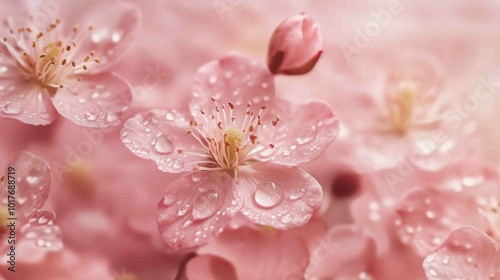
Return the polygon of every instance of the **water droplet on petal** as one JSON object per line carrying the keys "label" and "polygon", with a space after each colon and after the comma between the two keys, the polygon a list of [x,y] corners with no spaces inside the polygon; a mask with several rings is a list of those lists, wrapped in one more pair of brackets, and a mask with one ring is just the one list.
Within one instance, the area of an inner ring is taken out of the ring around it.
{"label": "water droplet on petal", "polygon": [[194,202],[193,209],[193,220],[199,220],[208,218],[215,214],[215,213],[220,207],[220,196],[218,192],[214,190],[210,190],[204,192],[198,196]]}
{"label": "water droplet on petal", "polygon": [[169,136],[161,136],[157,138],[154,147],[157,152],[161,154],[171,154],[174,150],[174,145],[171,137]]}
{"label": "water droplet on petal", "polygon": [[14,103],[10,103],[6,104],[4,108],[3,107],[3,112],[10,115],[16,115],[21,113],[22,111],[21,107],[18,103],[12,102]]}
{"label": "water droplet on petal", "polygon": [[290,214],[287,214],[281,217],[281,223],[286,224],[290,223],[292,220],[292,218]]}
{"label": "water droplet on petal", "polygon": [[209,83],[213,85],[214,84],[217,82],[217,78],[216,75],[212,75],[209,79]]}
{"label": "water droplet on petal", "polygon": [[302,145],[307,144],[311,142],[316,138],[317,134],[316,127],[314,126],[313,125],[310,129],[305,132],[305,134],[300,137],[297,138],[296,141],[297,144]]}
{"label": "water droplet on petal", "polygon": [[305,189],[301,187],[297,187],[296,189],[292,191],[289,195],[290,200],[296,200],[303,197],[305,195],[306,191]]}
{"label": "water droplet on petal", "polygon": [[94,111],[90,111],[86,113],[86,119],[89,121],[93,121],[97,120],[98,114]]}
{"label": "water droplet on petal", "polygon": [[201,181],[202,177],[203,177],[201,173],[193,173],[192,176],[192,180],[193,182],[197,182]]}
{"label": "water droplet on petal", "polygon": [[115,113],[109,113],[107,116],[107,121],[109,122],[113,122],[117,120],[118,119],[118,115]]}
{"label": "water droplet on petal", "polygon": [[183,206],[179,209],[179,210],[177,214],[178,214],[179,218],[181,216],[184,216],[190,208],[190,206],[191,205],[187,204]]}
{"label": "water droplet on petal", "polygon": [[29,184],[33,185],[37,183],[42,175],[43,174],[41,170],[38,168],[32,168],[29,172],[26,178],[26,182]]}
{"label": "water droplet on petal", "polygon": [[276,206],[282,201],[283,197],[283,191],[281,187],[275,183],[271,182],[261,182],[257,187],[254,195],[254,199],[256,203],[260,206],[264,208],[271,208]]}
{"label": "water droplet on petal", "polygon": [[166,206],[171,206],[176,200],[177,196],[175,192],[173,191],[169,191],[165,193],[163,200],[163,204]]}

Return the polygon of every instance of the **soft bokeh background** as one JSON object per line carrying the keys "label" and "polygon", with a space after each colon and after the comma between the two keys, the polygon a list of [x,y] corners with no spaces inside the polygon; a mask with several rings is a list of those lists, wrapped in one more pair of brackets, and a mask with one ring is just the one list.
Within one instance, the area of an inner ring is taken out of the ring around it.
{"label": "soft bokeh background", "polygon": [[[141,28],[136,40],[113,70],[129,81],[134,88],[134,100],[130,110],[122,116],[124,120],[143,110],[151,108],[184,108],[191,94],[192,78],[198,67],[231,51],[238,51],[266,62],[268,42],[275,27],[287,16],[305,12],[321,26],[324,39],[324,52],[314,70],[307,75],[296,77],[276,76],[278,96],[299,101],[317,97],[330,103],[340,120],[349,122],[370,116],[351,108],[357,104],[351,99],[363,92],[369,94],[375,86],[379,70],[374,62],[381,56],[420,52],[437,56],[444,65],[448,88],[457,104],[474,91],[480,76],[500,82],[499,68],[500,64],[499,47],[500,3],[492,0],[469,1],[433,0],[396,0],[382,1],[340,0],[288,1],[210,0],[162,1],[158,0],[130,1],[137,5],[143,15]],[[57,224],[62,228],[65,250],[47,254],[40,262],[30,263],[29,256],[19,256],[20,261],[18,279],[43,279],[36,276],[61,271],[60,275],[49,279],[183,279],[185,262],[192,256],[190,252],[167,253],[162,245],[156,225],[156,208],[166,186],[179,176],[160,172],[153,162],[140,159],[129,152],[120,141],[119,129],[97,129],[81,128],[60,117],[49,127],[35,127],[6,119],[0,119],[0,169],[5,170],[9,161],[22,150],[29,150],[50,162],[54,173],[53,185],[46,208],[55,211]],[[325,204],[318,219],[323,228],[352,222],[352,215],[364,206],[353,203],[357,189],[349,190],[359,178],[347,175],[370,171],[360,165],[353,155],[359,147],[353,146],[342,135],[321,158],[305,167],[324,186]],[[475,136],[481,144],[473,147],[475,152],[494,164],[500,159],[499,136],[498,86],[495,92],[464,120],[464,124],[473,121]],[[422,258],[405,250],[388,256],[381,256],[378,262],[380,279],[423,279]],[[84,1],[52,0],[55,5],[45,6],[46,9],[79,9],[82,13],[91,5],[98,5],[99,1]],[[340,193],[331,190],[339,174],[344,174],[348,190]],[[373,36],[366,35],[365,30],[374,22],[378,24]],[[389,5],[396,5],[399,13],[387,13]],[[226,244],[223,239],[216,241],[227,245],[232,240],[229,231]],[[7,279],[14,279],[2,269],[0,273]],[[459,138],[458,143],[470,141],[471,137]],[[313,233],[301,233],[302,237],[313,238]],[[384,14],[383,25],[376,20]]]}

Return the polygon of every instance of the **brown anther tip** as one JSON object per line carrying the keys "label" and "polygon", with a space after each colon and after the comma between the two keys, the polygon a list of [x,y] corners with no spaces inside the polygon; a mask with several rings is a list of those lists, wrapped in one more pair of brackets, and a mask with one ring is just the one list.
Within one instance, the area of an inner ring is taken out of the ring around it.
{"label": "brown anther tip", "polygon": [[38,75],[38,76],[42,76],[42,74],[39,70]]}
{"label": "brown anther tip", "polygon": [[220,112],[220,110],[218,106],[216,106],[215,109],[217,112]]}
{"label": "brown anther tip", "polygon": [[76,62],[74,60],[72,63],[73,68],[74,67],[76,67]]}
{"label": "brown anther tip", "polygon": [[77,79],[78,81],[82,81],[80,80],[83,78],[79,77]]}
{"label": "brown anther tip", "polygon": [[218,128],[220,129],[224,128],[222,127],[222,123],[220,120],[217,124]]}
{"label": "brown anther tip", "polygon": [[100,59],[96,59],[98,58],[94,59],[94,60],[96,63],[100,63]]}
{"label": "brown anther tip", "polygon": [[183,154],[183,150],[182,149],[178,149],[177,152],[179,154]]}
{"label": "brown anther tip", "polygon": [[88,62],[90,59],[91,58],[87,56],[86,58],[85,56],[84,62]]}
{"label": "brown anther tip", "polygon": [[247,107],[251,107],[251,103],[252,104],[249,100],[247,103]]}
{"label": "brown anther tip", "polygon": [[216,100],[214,96],[212,96],[211,99],[211,101],[215,102]]}
{"label": "brown anther tip", "polygon": [[41,32],[37,35],[37,39],[39,39],[45,35],[43,34],[45,33]]}
{"label": "brown anther tip", "polygon": [[263,110],[267,108],[267,104],[266,106],[265,104],[261,106],[262,111]]}
{"label": "brown anther tip", "polygon": [[76,42],[72,42],[72,44],[75,48],[77,46]]}
{"label": "brown anther tip", "polygon": [[45,58],[46,56],[46,54],[42,54],[41,53],[40,58]]}
{"label": "brown anther tip", "polygon": [[58,86],[62,89],[64,88],[64,85],[62,85]]}
{"label": "brown anther tip", "polygon": [[26,52],[24,52],[23,55],[26,56],[29,54]]}
{"label": "brown anther tip", "polygon": [[236,121],[236,117],[232,117],[231,121],[232,119],[232,122],[235,122]]}
{"label": "brown anther tip", "polygon": [[94,50],[93,52],[92,50],[90,53],[90,56],[94,56],[95,54]]}
{"label": "brown anther tip", "polygon": [[228,102],[228,104],[230,108],[230,109],[234,109],[235,107],[235,106],[232,102]]}
{"label": "brown anther tip", "polygon": [[205,111],[201,109],[200,108],[200,113],[204,115],[205,115]]}
{"label": "brown anther tip", "polygon": [[69,45],[67,45],[65,49],[67,50],[65,51],[70,51],[71,50],[71,46]]}
{"label": "brown anther tip", "polygon": [[5,38],[4,36],[3,41],[6,42],[7,40],[6,36]]}
{"label": "brown anther tip", "polygon": [[273,144],[269,144],[270,148],[274,148],[276,146]]}
{"label": "brown anther tip", "polygon": [[61,64],[64,66],[65,64],[66,66],[67,60],[67,59],[64,59]]}
{"label": "brown anther tip", "polygon": [[249,130],[251,132],[255,131],[254,130],[254,126],[252,125],[250,125]]}
{"label": "brown anther tip", "polygon": [[30,28],[26,28],[26,32],[27,30],[30,34],[32,31]]}
{"label": "brown anther tip", "polygon": [[86,65],[83,65],[83,70],[87,70],[88,69]]}
{"label": "brown anther tip", "polygon": [[192,134],[192,132],[193,131],[189,130],[188,129],[187,134]]}
{"label": "brown anther tip", "polygon": [[75,26],[74,28],[73,26],[73,31],[74,33],[78,32],[78,28]]}
{"label": "brown anther tip", "polygon": [[32,47],[35,48],[36,46],[36,42],[34,40],[32,43]]}

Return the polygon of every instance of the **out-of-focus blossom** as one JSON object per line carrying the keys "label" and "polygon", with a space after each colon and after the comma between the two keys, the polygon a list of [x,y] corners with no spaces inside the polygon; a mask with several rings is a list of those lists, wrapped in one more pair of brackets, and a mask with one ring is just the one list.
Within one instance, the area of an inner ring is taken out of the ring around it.
{"label": "out-of-focus blossom", "polygon": [[[324,225],[320,218],[315,216],[304,226],[285,231],[278,230],[265,226],[257,226],[249,223],[236,225],[232,223],[230,227],[208,244],[198,249],[197,256],[187,262],[186,271],[188,279],[207,279],[207,275],[212,276],[208,279],[236,279],[240,280],[253,279],[303,279],[306,269],[311,262],[312,254],[318,254],[319,258],[323,256],[323,252],[316,252],[321,243],[317,243],[325,233]],[[333,248],[335,244],[328,244]]]}
{"label": "out-of-focus blossom", "polygon": [[449,236],[439,248],[425,259],[423,265],[428,280],[443,280],[466,279],[496,279],[500,273],[500,260],[499,256],[500,244],[484,233],[472,227],[462,227],[452,232]]}
{"label": "out-of-focus blossom", "polygon": [[[85,16],[64,13],[48,22],[42,24],[38,18],[28,17],[29,13],[27,9],[22,18],[26,20],[22,23],[5,14],[7,26],[3,32],[0,48],[0,117],[13,118],[32,125],[47,125],[53,122],[58,113],[80,126],[97,127],[117,126],[121,123],[120,116],[128,107],[132,99],[130,85],[116,74],[106,71],[121,55],[133,39],[138,26],[139,15],[134,6],[119,2],[95,6],[85,12]],[[108,10],[113,10],[112,16],[103,14]]]}
{"label": "out-of-focus blossom", "polygon": [[[0,203],[0,215],[2,223],[0,233],[3,240],[0,249],[2,253],[2,263],[4,264],[10,260],[10,246],[14,245],[21,261],[26,262],[35,262],[42,258],[47,252],[60,250],[63,245],[61,239],[61,232],[59,227],[54,224],[55,215],[54,212],[42,209],[49,195],[52,177],[50,168],[48,163],[34,155],[26,151],[22,152],[9,163],[5,176],[1,178]],[[8,238],[13,239],[16,243],[7,242]],[[16,218],[14,221],[8,218]]]}
{"label": "out-of-focus blossom", "polygon": [[311,17],[301,13],[301,15],[293,16],[286,19],[280,24],[274,32],[270,41],[268,52],[268,67],[273,74],[298,75],[306,74],[311,71],[322,54],[323,40],[320,28]]}
{"label": "out-of-focus blossom", "polygon": [[293,166],[313,160],[333,141],[338,133],[338,121],[326,103],[314,101],[301,105],[295,105],[285,100],[274,99],[274,88],[273,77],[265,67],[246,57],[234,54],[201,66],[196,76],[190,108],[193,119],[189,119],[176,110],[153,110],[138,115],[126,122],[122,134],[122,141],[132,152],[141,157],[154,160],[162,171],[179,172],[193,171],[168,186],[164,198],[159,204],[158,221],[164,239],[168,246],[176,249],[204,244],[218,234],[238,211],[256,223],[284,229],[304,224],[321,204],[322,191],[317,181],[304,171]]}

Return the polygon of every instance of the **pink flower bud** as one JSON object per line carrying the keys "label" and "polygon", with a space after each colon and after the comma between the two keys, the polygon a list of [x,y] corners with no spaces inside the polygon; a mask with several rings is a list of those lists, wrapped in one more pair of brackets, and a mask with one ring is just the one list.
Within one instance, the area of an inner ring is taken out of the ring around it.
{"label": "pink flower bud", "polygon": [[304,14],[292,16],[283,21],[274,32],[269,45],[268,56],[268,67],[273,74],[298,75],[305,74],[312,70],[319,58],[322,52],[322,47],[323,41],[319,26],[314,22],[312,18]]}

